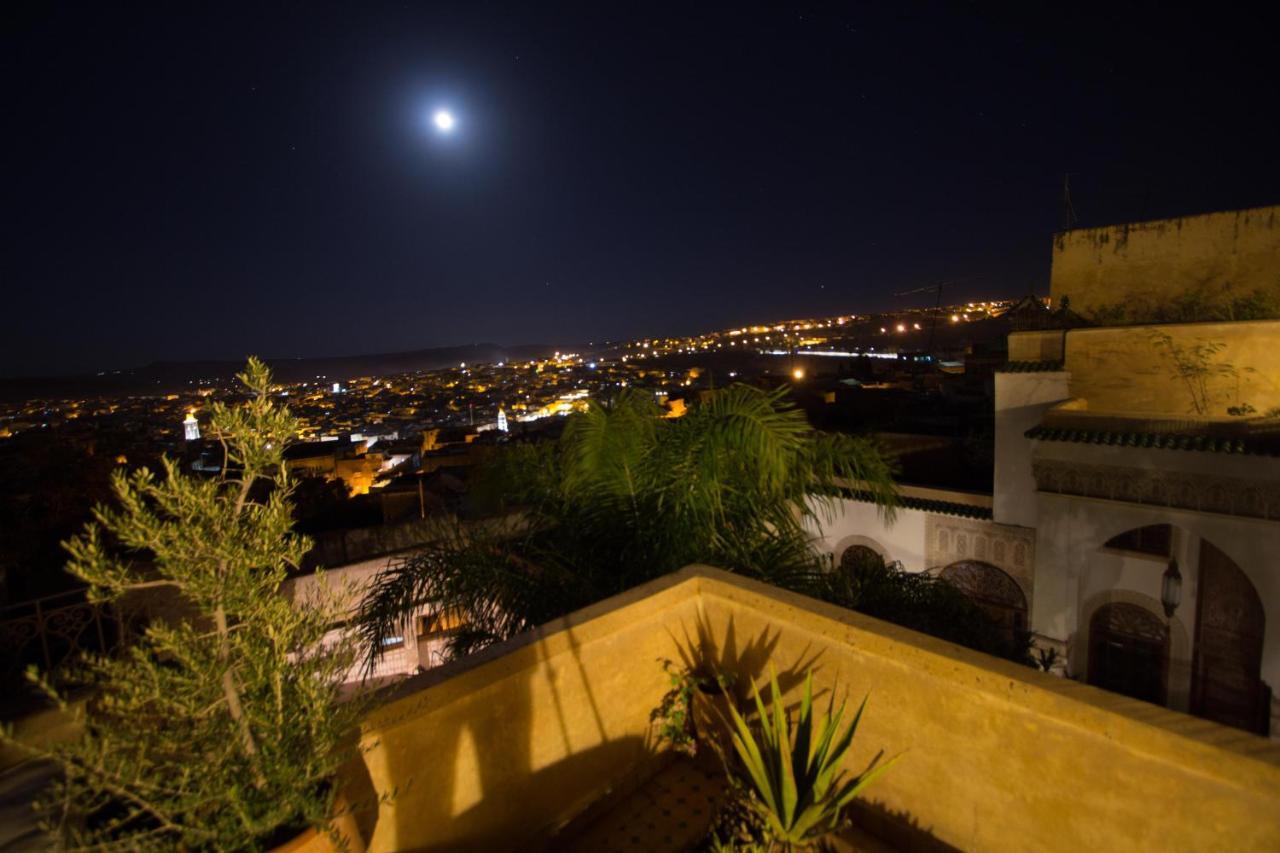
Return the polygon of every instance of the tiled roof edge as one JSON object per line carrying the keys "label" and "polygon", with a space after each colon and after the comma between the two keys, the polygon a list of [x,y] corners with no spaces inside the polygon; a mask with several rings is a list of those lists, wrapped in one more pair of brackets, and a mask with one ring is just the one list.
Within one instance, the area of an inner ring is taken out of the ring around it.
{"label": "tiled roof edge", "polygon": [[1011,373],[1051,372],[1064,370],[1063,361],[1011,361],[999,368],[996,372]]}
{"label": "tiled roof edge", "polygon": [[[906,496],[900,496],[897,508],[923,511],[969,518],[990,520],[993,516],[992,508],[988,507]],[[844,489],[840,492],[847,499],[870,503],[876,502],[871,492]]]}
{"label": "tiled roof edge", "polygon": [[1095,444],[1108,446],[1209,452],[1276,457],[1280,455],[1280,446],[1266,444],[1242,438],[1231,438],[1171,433],[1130,432],[1049,427],[1040,425],[1025,432],[1027,438],[1054,441]]}

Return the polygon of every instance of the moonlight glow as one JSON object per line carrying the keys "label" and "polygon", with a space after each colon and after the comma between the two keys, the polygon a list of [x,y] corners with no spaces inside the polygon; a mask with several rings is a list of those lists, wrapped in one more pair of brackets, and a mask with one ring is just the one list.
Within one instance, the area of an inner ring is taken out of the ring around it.
{"label": "moonlight glow", "polygon": [[435,111],[432,117],[432,121],[437,130],[443,133],[449,133],[454,129],[455,123],[455,117],[448,111],[443,109]]}

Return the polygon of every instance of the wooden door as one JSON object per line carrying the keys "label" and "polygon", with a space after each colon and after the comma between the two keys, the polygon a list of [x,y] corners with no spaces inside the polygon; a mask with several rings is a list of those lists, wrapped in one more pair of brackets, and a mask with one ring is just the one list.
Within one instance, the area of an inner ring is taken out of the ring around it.
{"label": "wooden door", "polygon": [[1090,619],[1088,682],[1098,687],[1138,699],[1161,705],[1166,704],[1169,637],[1168,628],[1156,615],[1137,605],[1126,603],[1113,603],[1099,608]]}
{"label": "wooden door", "polygon": [[1260,677],[1265,615],[1260,599],[1252,583],[1233,561],[1212,544],[1202,540],[1192,686],[1191,709],[1194,714],[1222,723],[1266,735],[1269,726],[1269,698]]}

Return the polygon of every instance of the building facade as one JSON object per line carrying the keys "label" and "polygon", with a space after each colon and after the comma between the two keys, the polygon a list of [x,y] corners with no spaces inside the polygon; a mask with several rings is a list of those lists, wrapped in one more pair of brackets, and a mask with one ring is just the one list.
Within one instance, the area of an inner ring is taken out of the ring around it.
{"label": "building facade", "polygon": [[[1031,629],[1039,646],[1059,652],[1061,673],[1124,694],[1255,732],[1280,734],[1280,707],[1270,688],[1280,682],[1280,358],[1280,319],[1016,332],[1009,337],[1009,362],[995,377],[995,472],[991,496],[905,488],[903,507],[890,525],[869,502],[844,501],[816,542],[836,565],[857,547],[867,547],[913,571],[931,570],[951,580],[989,610]],[[1220,240],[1218,266],[1239,265],[1244,244],[1251,276],[1280,282],[1280,242],[1271,237],[1274,210],[1242,212],[1248,233]],[[1148,287],[1124,251],[1092,257],[1089,278],[1116,300]],[[1197,237],[1196,227],[1217,234],[1221,222],[1216,219],[1179,231],[1163,227],[1176,261],[1181,243],[1192,239],[1194,263],[1211,268],[1213,240]],[[1160,269],[1149,233],[1143,256],[1149,269]],[[1057,269],[1061,247],[1055,257],[1054,288],[1079,271]]]}

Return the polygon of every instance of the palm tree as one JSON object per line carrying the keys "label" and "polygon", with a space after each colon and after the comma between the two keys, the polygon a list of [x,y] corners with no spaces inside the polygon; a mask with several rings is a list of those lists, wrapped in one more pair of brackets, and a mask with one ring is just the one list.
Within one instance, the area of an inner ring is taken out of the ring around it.
{"label": "palm tree", "polygon": [[518,445],[500,454],[479,472],[476,493],[498,505],[500,521],[470,526],[444,525],[435,544],[388,567],[376,577],[360,617],[372,664],[384,638],[400,634],[405,616],[425,605],[433,612],[456,614],[465,626],[452,640],[452,654],[467,653],[691,563],[705,562],[795,590],[814,592],[823,567],[804,524],[829,519],[843,488],[853,486],[871,493],[885,515],[891,518],[896,499],[892,465],[871,439],[818,432],[810,427],[803,411],[787,402],[785,387],[770,392],[743,384],[711,393],[681,418],[667,419],[646,392],[627,388],[609,406],[592,401],[585,412],[571,416],[558,443]]}

